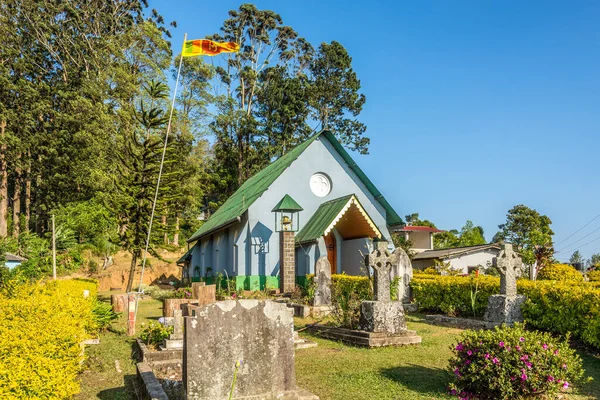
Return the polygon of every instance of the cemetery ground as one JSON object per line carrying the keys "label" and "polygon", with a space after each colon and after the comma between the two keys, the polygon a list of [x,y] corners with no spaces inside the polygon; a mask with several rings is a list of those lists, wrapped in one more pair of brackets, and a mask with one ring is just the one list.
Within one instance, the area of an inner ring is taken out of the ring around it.
{"label": "cemetery ground", "polygon": [[[304,332],[299,333],[318,343],[318,347],[296,350],[296,372],[298,385],[318,395],[322,400],[333,399],[438,399],[451,398],[444,393],[451,376],[445,371],[451,354],[450,347],[461,330],[427,324],[421,314],[410,314],[408,318],[408,328],[417,330],[423,341],[420,346],[395,347],[368,349],[350,346],[334,341],[322,339]],[[114,329],[100,335],[100,344],[87,347],[84,371],[81,375],[81,392],[75,399],[135,399],[136,371],[135,339],[124,335],[125,318],[122,314],[120,319],[113,324]],[[600,356],[579,351],[587,375],[593,377],[593,381],[564,396],[565,400],[588,400],[600,398]],[[140,302],[135,332],[140,333],[142,323],[155,322],[162,314],[162,302],[148,298]],[[316,322],[311,319],[295,319],[296,329],[300,329],[308,324]],[[109,291],[98,295],[104,300],[109,301]]]}

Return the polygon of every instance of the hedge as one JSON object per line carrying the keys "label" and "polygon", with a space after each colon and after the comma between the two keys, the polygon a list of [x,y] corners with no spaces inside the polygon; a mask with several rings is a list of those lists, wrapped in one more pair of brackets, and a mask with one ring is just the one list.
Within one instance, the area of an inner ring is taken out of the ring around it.
{"label": "hedge", "polygon": [[[0,398],[69,398],[79,392],[78,375],[83,358],[83,341],[91,335],[97,328],[93,313],[97,284],[91,281],[81,280],[69,280],[20,285],[11,288],[9,292],[0,293],[0,313],[3,317],[0,326]],[[83,290],[89,290],[91,295],[87,298],[83,297]]]}
{"label": "hedge", "polygon": [[[360,300],[373,300],[373,292],[371,280],[368,276],[354,276],[343,274],[331,274],[332,286],[332,292],[339,292],[348,293],[350,292],[355,293]],[[397,289],[398,279],[396,278],[390,283],[390,291],[391,299],[394,300],[397,298]],[[306,276],[306,285],[315,285],[314,278],[316,277],[312,274]]]}
{"label": "hedge", "polygon": [[[538,329],[561,334],[570,332],[588,344],[600,349],[600,288],[594,284],[570,281],[533,281],[522,279],[517,282],[518,292],[528,298],[522,309],[527,325]],[[475,299],[475,316],[482,316],[487,306],[488,296],[499,293],[499,278],[487,276],[474,277],[442,276],[415,274],[411,284],[414,301],[418,303],[421,309],[446,312],[452,308],[458,315],[473,316],[471,296],[478,287]]]}

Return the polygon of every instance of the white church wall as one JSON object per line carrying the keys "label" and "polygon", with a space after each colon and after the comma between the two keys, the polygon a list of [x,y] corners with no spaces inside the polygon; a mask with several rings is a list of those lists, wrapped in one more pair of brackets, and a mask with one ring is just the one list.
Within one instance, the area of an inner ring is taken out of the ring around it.
{"label": "white church wall", "polygon": [[360,238],[358,239],[342,241],[342,259],[341,265],[342,269],[341,271],[349,275],[366,275],[366,270],[364,266],[364,260],[369,251],[369,244],[370,240],[366,238]]}

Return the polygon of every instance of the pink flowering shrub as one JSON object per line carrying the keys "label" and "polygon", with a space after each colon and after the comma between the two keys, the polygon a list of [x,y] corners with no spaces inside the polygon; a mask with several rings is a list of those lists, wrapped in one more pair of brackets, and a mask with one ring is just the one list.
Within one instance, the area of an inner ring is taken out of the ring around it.
{"label": "pink flowering shrub", "polygon": [[462,399],[512,399],[534,397],[552,398],[560,392],[568,389],[571,385],[582,381],[584,373],[580,357],[569,346],[568,341],[558,341],[547,333],[524,330],[522,326],[516,326],[512,328],[504,327],[488,331],[465,331],[452,348],[453,354],[449,364],[454,379],[449,388],[450,394]]}

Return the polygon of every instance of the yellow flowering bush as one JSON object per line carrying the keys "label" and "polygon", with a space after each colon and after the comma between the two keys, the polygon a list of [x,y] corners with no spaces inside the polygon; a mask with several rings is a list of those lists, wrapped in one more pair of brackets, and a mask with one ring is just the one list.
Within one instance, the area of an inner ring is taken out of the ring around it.
{"label": "yellow flowering bush", "polygon": [[[0,399],[20,398],[68,398],[80,391],[77,377],[83,357],[82,343],[97,327],[93,314],[93,308],[97,285],[94,281],[83,280],[68,280],[43,283],[24,284],[11,288],[10,293],[0,293],[0,313],[3,317],[0,326]],[[83,290],[90,290],[89,298],[83,297]]]}
{"label": "yellow flowering bush", "polygon": [[568,281],[583,281],[583,275],[579,272],[573,267],[569,265],[565,264],[553,264],[546,267],[539,271],[537,278],[539,280],[545,280]]}
{"label": "yellow flowering bush", "polygon": [[[528,326],[547,331],[562,334],[570,332],[588,344],[600,349],[600,288],[597,284],[574,281],[531,281],[524,278],[517,281],[518,293],[527,296],[528,300],[523,304],[522,311]],[[489,296],[499,293],[499,278],[487,276],[472,277],[450,276],[442,276],[415,274],[411,284],[414,299],[422,309],[434,311],[455,310],[459,314],[472,316],[472,297],[476,281],[478,291],[475,301],[476,314],[481,315],[486,309]]]}
{"label": "yellow flowering bush", "polygon": [[598,269],[588,271],[586,275],[590,282],[600,282],[600,270]]}

